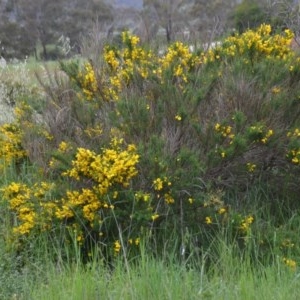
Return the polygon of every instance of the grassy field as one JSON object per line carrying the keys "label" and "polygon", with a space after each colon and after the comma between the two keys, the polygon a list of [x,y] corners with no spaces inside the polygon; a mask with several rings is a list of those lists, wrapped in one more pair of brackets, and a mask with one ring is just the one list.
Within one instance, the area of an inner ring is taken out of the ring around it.
{"label": "grassy field", "polygon": [[[60,299],[64,300],[113,299],[198,299],[243,299],[247,300],[264,299],[298,299],[299,281],[300,274],[283,265],[281,261],[276,259],[267,267],[262,266],[254,268],[247,258],[242,259],[235,254],[231,245],[226,245],[220,240],[220,257],[216,263],[207,268],[205,258],[200,262],[179,263],[168,256],[165,260],[158,260],[153,258],[146,249],[141,249],[141,256],[126,266],[122,260],[118,260],[111,269],[101,263],[94,261],[85,266],[81,264],[55,265],[50,262],[31,267],[30,273],[24,273],[5,279],[10,281],[10,290],[15,291],[8,299],[32,299],[41,300]],[[6,285],[1,283],[2,295]]]}

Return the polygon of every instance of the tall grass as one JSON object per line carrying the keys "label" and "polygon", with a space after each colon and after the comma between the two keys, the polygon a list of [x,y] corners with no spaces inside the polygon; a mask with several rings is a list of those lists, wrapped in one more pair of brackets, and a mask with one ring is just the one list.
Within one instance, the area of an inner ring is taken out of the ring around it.
{"label": "tall grass", "polygon": [[238,256],[233,247],[220,239],[217,243],[220,258],[207,270],[205,255],[201,261],[194,262],[188,265],[176,262],[170,257],[164,260],[155,259],[146,249],[142,249],[140,258],[130,263],[130,267],[127,271],[122,260],[117,260],[113,269],[108,269],[99,262],[94,262],[85,267],[80,264],[64,266],[59,271],[55,265],[50,265],[45,273],[43,282],[37,282],[33,285],[28,285],[28,299],[35,299],[39,300],[46,299],[124,299],[179,299],[252,299],[298,299],[298,291],[300,287],[299,278],[300,274],[285,267],[276,259],[267,267],[258,267],[254,268],[247,258]]}

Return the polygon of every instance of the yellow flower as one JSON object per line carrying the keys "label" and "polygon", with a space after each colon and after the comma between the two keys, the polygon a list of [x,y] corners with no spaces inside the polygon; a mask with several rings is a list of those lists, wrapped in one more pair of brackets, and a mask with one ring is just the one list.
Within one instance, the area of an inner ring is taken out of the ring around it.
{"label": "yellow flower", "polygon": [[82,235],[78,235],[76,239],[78,242],[82,242],[83,240],[83,236]]}
{"label": "yellow flower", "polygon": [[178,65],[174,70],[174,75],[178,77],[182,75],[183,73],[183,69],[181,65]]}
{"label": "yellow flower", "polygon": [[281,93],[279,92],[281,91],[280,87],[276,86],[274,88],[273,86],[272,93],[275,94]]}
{"label": "yellow flower", "polygon": [[154,187],[155,190],[159,191],[163,189],[163,181],[159,178],[158,178],[153,181]]}
{"label": "yellow flower", "polygon": [[150,194],[145,194],[143,195],[143,199],[146,203],[147,202],[150,200]]}
{"label": "yellow flower", "polygon": [[134,245],[138,246],[140,243],[140,238],[132,239],[131,237],[128,241],[129,244],[131,245],[135,244]]}
{"label": "yellow flower", "polygon": [[248,216],[246,219],[247,224],[252,224],[254,220],[253,216]]}
{"label": "yellow flower", "polygon": [[181,121],[182,119],[183,118],[179,115],[176,115],[175,118],[177,121]]}
{"label": "yellow flower", "polygon": [[62,141],[59,145],[58,150],[61,152],[66,152],[69,146],[68,145],[65,141]]}
{"label": "yellow flower", "polygon": [[243,219],[241,223],[240,228],[243,231],[247,231],[252,223],[253,223],[254,219],[253,216],[248,216],[247,218]]}
{"label": "yellow flower", "polygon": [[219,209],[218,212],[220,214],[224,214],[226,212],[226,208],[223,207]]}
{"label": "yellow flower", "polygon": [[220,130],[221,125],[218,123],[216,123],[215,126],[215,130],[218,131]]}
{"label": "yellow flower", "polygon": [[291,259],[283,258],[284,263],[289,267],[294,270],[295,269],[297,264],[296,263],[295,261]]}
{"label": "yellow flower", "polygon": [[231,126],[227,126],[226,128],[225,126],[225,131],[226,135],[229,135],[231,132],[232,127]]}
{"label": "yellow flower", "polygon": [[151,216],[152,221],[155,221],[159,216],[156,212],[155,214]]}
{"label": "yellow flower", "polygon": [[175,202],[173,197],[168,193],[167,192],[164,196],[165,198],[165,202],[168,204],[173,204]]}
{"label": "yellow flower", "polygon": [[131,38],[131,42],[132,46],[134,46],[138,44],[140,40],[139,37],[135,36],[132,36]]}
{"label": "yellow flower", "polygon": [[247,165],[247,170],[250,172],[254,172],[256,168],[256,165],[249,162],[250,163],[247,163],[246,167]]}
{"label": "yellow flower", "polygon": [[114,243],[114,250],[115,254],[118,254],[119,253],[121,249],[121,245],[119,241],[117,239]]}
{"label": "yellow flower", "polygon": [[212,218],[208,216],[205,218],[205,223],[209,225],[210,224],[212,224]]}

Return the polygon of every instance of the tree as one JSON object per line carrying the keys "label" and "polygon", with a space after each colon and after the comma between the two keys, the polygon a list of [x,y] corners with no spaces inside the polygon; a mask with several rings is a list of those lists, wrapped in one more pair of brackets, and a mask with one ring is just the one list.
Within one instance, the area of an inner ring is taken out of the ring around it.
{"label": "tree", "polygon": [[266,7],[262,1],[244,0],[236,6],[233,12],[232,17],[233,22],[234,26],[240,33],[245,31],[245,30],[258,27],[261,24],[267,22],[268,24],[270,20],[267,12]]}
{"label": "tree", "polygon": [[157,23],[165,30],[167,42],[171,42],[174,38],[175,31],[178,31],[180,27],[184,27],[188,24],[186,16],[187,8],[188,4],[192,1],[186,0],[187,1],[181,0],[144,0],[143,3],[144,16],[156,21],[152,23],[154,27]]}
{"label": "tree", "polygon": [[0,35],[1,55],[5,58],[22,58],[29,55],[34,51],[33,42],[32,36],[27,36],[26,31],[24,27],[20,25],[21,20],[17,3],[17,1],[0,1]]}
{"label": "tree", "polygon": [[95,23],[98,27],[106,25],[113,22],[113,13],[111,5],[102,0],[69,0],[64,8],[64,14],[65,18],[62,23],[62,33],[70,38],[71,43],[76,45],[79,47],[80,36],[89,32]]}
{"label": "tree", "polygon": [[50,55],[47,46],[52,45],[56,45],[61,36],[67,36],[70,40],[70,44],[78,44],[79,36],[85,32],[92,26],[93,22],[104,23],[112,20],[112,14],[111,5],[103,0],[62,0],[58,1],[54,0],[4,0],[0,2],[0,37],[2,45],[5,49],[9,49],[9,55],[13,55],[14,52],[21,56],[27,55],[34,52],[38,43],[41,45],[42,49],[41,57],[47,59]]}
{"label": "tree", "polygon": [[36,46],[39,42],[42,47],[42,58],[46,59],[48,58],[47,47],[48,44],[54,44],[61,34],[60,29],[62,25],[62,20],[61,16],[63,12],[64,4],[68,1],[62,0],[57,2],[52,0],[53,1],[45,0],[19,0],[18,2],[20,18],[20,26],[23,26],[26,32],[26,35],[32,37],[34,41],[34,46]]}
{"label": "tree", "polygon": [[200,34],[204,39],[209,40],[216,38],[216,36],[222,35],[228,28],[228,17],[232,11],[239,1],[237,0],[226,0],[228,1],[213,0],[209,1],[205,0],[194,0],[191,8],[190,13],[194,21],[194,25]]}
{"label": "tree", "polygon": [[300,34],[300,0],[283,0],[279,1],[273,0],[275,1],[270,1],[268,8],[268,12],[270,16],[271,24],[274,26],[272,27],[281,29],[288,28],[292,30],[295,34],[297,38]]}

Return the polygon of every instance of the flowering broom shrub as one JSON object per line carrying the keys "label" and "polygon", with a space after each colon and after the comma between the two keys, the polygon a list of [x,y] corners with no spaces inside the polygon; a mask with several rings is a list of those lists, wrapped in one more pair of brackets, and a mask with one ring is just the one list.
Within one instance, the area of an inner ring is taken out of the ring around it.
{"label": "flowering broom shrub", "polygon": [[249,211],[248,194],[259,185],[272,200],[269,204],[279,216],[276,198],[297,209],[299,165],[299,88],[300,60],[289,47],[294,34],[287,30],[280,34],[272,34],[270,25],[262,25],[256,30],[250,30],[242,34],[230,37],[214,49],[192,53],[187,45],[177,42],[169,46],[165,54],[160,56],[140,45],[139,38],[127,32],[122,33],[122,46],[106,45],[100,66],[96,68],[92,61],[73,61],[60,64],[64,74],[54,78],[46,89],[48,96],[38,115],[30,105],[20,103],[16,109],[16,123],[3,126],[0,152],[7,164],[24,157],[41,169],[39,175],[32,175],[33,183],[23,178],[2,186],[3,198],[13,218],[12,234],[18,239],[22,236],[34,236],[43,232],[74,239],[87,258],[96,244],[102,253],[110,257],[138,246],[141,237],[150,236],[153,248],[165,247],[165,238],[175,233],[183,247],[208,249],[213,236],[229,227],[233,238],[247,244],[254,237],[252,226],[256,226],[257,218]]}

